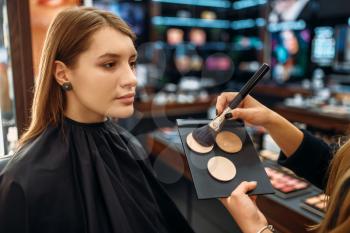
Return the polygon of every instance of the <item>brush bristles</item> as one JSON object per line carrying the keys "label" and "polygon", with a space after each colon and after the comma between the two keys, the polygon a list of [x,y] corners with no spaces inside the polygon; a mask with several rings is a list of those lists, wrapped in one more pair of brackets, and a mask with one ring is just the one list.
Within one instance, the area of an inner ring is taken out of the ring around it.
{"label": "brush bristles", "polygon": [[196,142],[197,142],[201,145],[207,147],[211,146],[214,144],[216,135],[216,131],[212,129],[209,125],[206,125],[196,129],[192,132],[192,135]]}

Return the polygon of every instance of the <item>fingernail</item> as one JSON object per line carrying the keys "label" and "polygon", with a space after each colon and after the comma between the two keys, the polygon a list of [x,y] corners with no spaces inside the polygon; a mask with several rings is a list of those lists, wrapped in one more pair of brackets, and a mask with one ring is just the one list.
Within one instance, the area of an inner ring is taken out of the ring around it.
{"label": "fingernail", "polygon": [[252,182],[255,186],[257,183],[257,181],[250,181],[251,184]]}
{"label": "fingernail", "polygon": [[229,119],[232,118],[232,113],[226,113],[225,115],[225,119]]}

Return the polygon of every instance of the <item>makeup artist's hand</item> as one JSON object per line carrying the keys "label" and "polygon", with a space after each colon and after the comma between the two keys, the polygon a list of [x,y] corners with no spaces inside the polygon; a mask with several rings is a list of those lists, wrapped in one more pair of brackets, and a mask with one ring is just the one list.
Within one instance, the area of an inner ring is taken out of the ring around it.
{"label": "makeup artist's hand", "polygon": [[[287,157],[291,156],[299,147],[304,137],[303,132],[283,117],[267,107],[260,103],[252,97],[248,95],[244,99],[239,106],[231,111],[232,116],[228,116],[227,118],[237,119],[237,118],[241,119],[247,123],[257,126],[261,126],[265,128],[283,152]],[[223,92],[217,99],[216,108],[219,114],[227,107],[229,102],[238,94],[234,92]]]}
{"label": "makeup artist's hand", "polygon": [[[227,114],[226,118],[229,119],[229,118],[236,119],[241,119],[247,123],[254,125],[260,126],[264,127],[272,122],[276,113],[259,102],[249,95],[247,95],[244,99],[239,106],[231,111],[231,115]],[[219,115],[223,110],[224,110],[237,94],[237,92],[225,92],[218,96],[216,104],[216,108]]]}
{"label": "makeup artist's hand", "polygon": [[257,183],[255,181],[249,182],[244,181],[233,191],[230,197],[226,198],[221,198],[220,200],[235,220],[236,222],[244,233],[255,233],[267,225],[267,219],[260,211],[257,207],[255,201],[257,197],[249,197],[246,193],[256,188]]}

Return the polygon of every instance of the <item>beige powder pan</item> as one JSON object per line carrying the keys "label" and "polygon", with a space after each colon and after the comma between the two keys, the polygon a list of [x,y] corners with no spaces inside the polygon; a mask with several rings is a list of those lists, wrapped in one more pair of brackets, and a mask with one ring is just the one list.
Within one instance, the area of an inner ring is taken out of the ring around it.
{"label": "beige powder pan", "polygon": [[234,164],[228,159],[224,157],[220,156],[216,156],[214,157],[213,157],[208,161],[207,166],[209,172],[211,176],[220,181],[224,181],[224,182],[232,180],[235,177],[236,173],[236,169]]}
{"label": "beige powder pan", "polygon": [[223,131],[219,133],[218,133],[215,140],[216,142],[216,143],[220,149],[228,153],[235,153],[241,150],[242,148],[242,142],[240,138],[235,134],[233,132],[227,131]]}
{"label": "beige powder pan", "polygon": [[189,148],[194,151],[200,154],[203,154],[208,153],[213,150],[214,145],[209,147],[205,147],[196,142],[192,135],[192,133],[189,133],[186,138],[186,142]]}

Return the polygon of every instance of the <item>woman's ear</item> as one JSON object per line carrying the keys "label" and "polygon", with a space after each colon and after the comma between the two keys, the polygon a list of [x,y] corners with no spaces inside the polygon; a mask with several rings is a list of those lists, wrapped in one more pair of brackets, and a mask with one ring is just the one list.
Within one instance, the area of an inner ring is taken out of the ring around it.
{"label": "woman's ear", "polygon": [[68,68],[63,62],[56,60],[55,59],[53,69],[53,73],[55,77],[55,79],[60,86],[61,86],[65,83],[70,82],[68,72]]}

